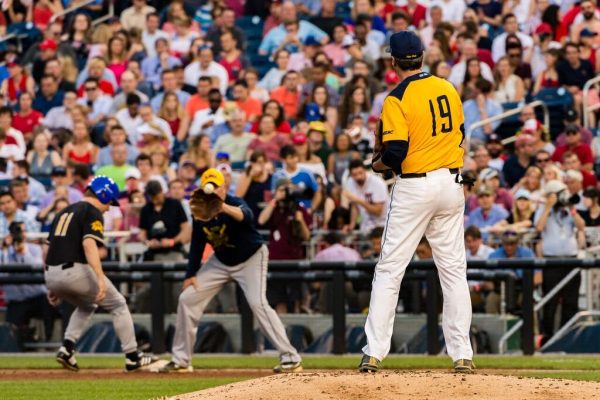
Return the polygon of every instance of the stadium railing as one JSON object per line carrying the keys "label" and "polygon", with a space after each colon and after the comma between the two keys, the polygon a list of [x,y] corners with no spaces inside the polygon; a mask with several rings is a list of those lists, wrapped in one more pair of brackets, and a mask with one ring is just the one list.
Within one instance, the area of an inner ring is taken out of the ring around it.
{"label": "stadium railing", "polygon": [[589,103],[589,93],[592,88],[595,87],[598,89],[598,83],[600,83],[600,75],[589,80],[585,83],[582,91],[583,113],[583,127],[589,129],[596,129],[596,127],[590,127],[589,114],[591,112],[600,109],[600,103],[595,104],[591,105],[587,103]]}
{"label": "stadium railing", "polygon": [[[504,282],[507,294],[506,310],[515,310],[515,274],[509,270],[523,269],[521,286],[523,298],[521,307],[523,320],[521,328],[521,343],[523,354],[528,355],[534,354],[534,270],[546,268],[574,268],[587,269],[600,267],[600,259],[572,259],[521,259],[474,261],[468,261],[468,279],[479,280],[499,280]],[[345,354],[346,310],[345,283],[349,280],[371,280],[375,262],[316,262],[304,261],[270,261],[268,280],[282,280],[297,279],[305,281],[331,281],[332,289],[333,354]],[[152,350],[159,353],[165,352],[165,334],[163,294],[165,282],[182,281],[186,263],[120,263],[108,262],[103,265],[107,274],[115,283],[126,282],[150,282],[152,305]],[[407,280],[415,279],[426,282],[428,287],[437,290],[427,290],[426,298],[428,353],[432,355],[438,354],[441,350],[438,339],[439,312],[438,307],[439,296],[437,271],[432,260],[411,262],[406,276]],[[44,282],[44,267],[40,265],[7,264],[1,267],[0,284],[32,284]],[[240,305],[242,336],[242,352],[247,353],[255,351],[253,327],[253,317],[248,305],[243,301]]]}

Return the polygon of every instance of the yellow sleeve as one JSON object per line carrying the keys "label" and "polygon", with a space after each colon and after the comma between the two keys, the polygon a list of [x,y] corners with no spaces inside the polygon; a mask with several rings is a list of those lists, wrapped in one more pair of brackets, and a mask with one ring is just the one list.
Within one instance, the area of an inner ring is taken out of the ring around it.
{"label": "yellow sleeve", "polygon": [[384,102],[381,116],[382,130],[382,142],[401,140],[408,141],[408,128],[403,111],[402,112],[401,102],[395,97],[391,96],[387,96]]}

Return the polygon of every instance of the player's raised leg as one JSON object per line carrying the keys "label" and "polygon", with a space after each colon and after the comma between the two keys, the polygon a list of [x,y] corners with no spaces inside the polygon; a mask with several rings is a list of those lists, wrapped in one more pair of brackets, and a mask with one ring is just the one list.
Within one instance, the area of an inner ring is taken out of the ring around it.
{"label": "player's raised leg", "polygon": [[209,258],[204,266],[196,274],[197,285],[185,288],[179,297],[174,338],[172,349],[172,359],[169,363],[159,370],[159,372],[189,372],[193,371],[191,360],[197,332],[198,324],[205,308],[210,301],[231,278],[229,270],[214,255]]}
{"label": "player's raised leg", "polygon": [[380,361],[387,356],[390,348],[399,291],[406,268],[412,257],[418,244],[424,233],[431,215],[430,204],[433,200],[429,197],[427,187],[419,184],[414,180],[404,180],[398,179],[392,190],[389,212],[382,242],[382,248],[380,258],[375,268],[368,316],[365,327],[365,331],[367,338],[367,344],[363,349],[364,356],[359,369],[365,372],[376,370]]}
{"label": "player's raised leg", "polygon": [[268,264],[268,248],[264,245],[238,269],[233,272],[233,278],[239,283],[254,314],[259,324],[261,330],[279,352],[280,356],[280,364],[273,368],[275,373],[286,372],[298,372],[302,371],[302,360],[296,349],[292,346],[287,335],[283,324],[276,313],[269,305],[266,296],[266,279]]}
{"label": "player's raised leg", "polygon": [[438,270],[443,293],[443,329],[448,355],[452,358],[457,372],[471,372],[474,367],[472,361],[473,354],[469,336],[472,314],[472,307],[466,275],[466,254],[464,244],[464,224],[463,220],[464,198],[462,186],[456,183],[453,176],[440,177],[439,188],[439,195],[435,197],[439,200],[438,211],[431,220],[426,231],[426,236],[431,246],[434,260]]}

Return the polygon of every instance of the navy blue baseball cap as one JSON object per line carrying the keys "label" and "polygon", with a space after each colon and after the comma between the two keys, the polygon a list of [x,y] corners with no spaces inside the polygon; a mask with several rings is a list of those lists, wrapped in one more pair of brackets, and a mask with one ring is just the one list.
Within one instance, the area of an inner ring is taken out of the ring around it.
{"label": "navy blue baseball cap", "polygon": [[386,51],[390,53],[394,58],[402,60],[410,60],[415,59],[421,56],[425,49],[421,40],[413,31],[403,30],[405,31],[396,32],[390,37],[389,46]]}

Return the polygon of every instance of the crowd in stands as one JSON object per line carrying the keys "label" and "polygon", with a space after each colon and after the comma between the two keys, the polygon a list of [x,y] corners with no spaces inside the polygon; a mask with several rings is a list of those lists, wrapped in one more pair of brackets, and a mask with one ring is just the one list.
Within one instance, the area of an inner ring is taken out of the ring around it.
{"label": "crowd in stands", "polygon": [[[466,188],[465,235],[468,259],[528,257],[575,257],[585,246],[584,227],[600,226],[600,197],[597,179],[600,162],[600,140],[596,135],[596,113],[584,114],[584,106],[600,103],[597,89],[584,90],[585,83],[600,73],[600,10],[595,1],[470,0],[355,0],[351,3],[333,0],[138,0],[114,2],[114,15],[105,20],[109,2],[98,0],[64,15],[61,11],[77,5],[80,0],[4,0],[0,12],[0,179],[6,190],[0,194],[0,237],[4,237],[1,262],[41,263],[44,258],[34,242],[14,247],[14,231],[47,232],[56,212],[82,198],[82,192],[93,175],[111,176],[122,190],[121,203],[105,215],[105,231],[130,231],[123,241],[145,244],[144,260],[183,260],[190,237],[190,213],[187,201],[203,171],[214,166],[224,173],[229,193],[246,199],[267,238],[272,259],[295,259],[340,260],[377,259],[389,201],[389,178],[369,171],[374,133],[385,96],[400,82],[385,47],[392,32],[408,29],[418,32],[425,45],[424,71],[452,82],[463,100],[465,119],[465,170],[477,183]],[[270,300],[279,312],[327,311],[327,285],[286,282],[270,292]],[[496,287],[490,282],[472,282],[475,310],[499,313]],[[563,322],[577,310],[578,281],[561,292]],[[5,303],[43,296],[43,286],[27,291],[16,288],[3,290]],[[354,284],[350,309],[361,312],[368,304],[369,285]],[[536,281],[545,293],[566,275],[566,271],[546,272]],[[547,100],[549,117],[526,103],[538,99]],[[517,106],[521,111],[508,120],[487,120]],[[554,328],[547,317],[543,331],[550,336]],[[546,311],[554,315],[557,302],[550,302]],[[416,306],[407,300],[402,309],[409,311]],[[306,250],[305,242],[312,242],[314,253]],[[427,257],[425,240],[419,250]]]}

